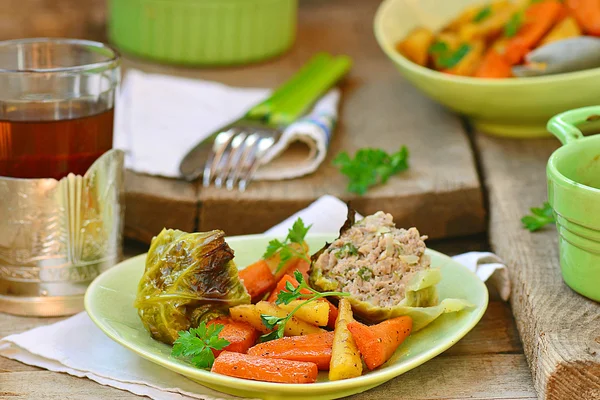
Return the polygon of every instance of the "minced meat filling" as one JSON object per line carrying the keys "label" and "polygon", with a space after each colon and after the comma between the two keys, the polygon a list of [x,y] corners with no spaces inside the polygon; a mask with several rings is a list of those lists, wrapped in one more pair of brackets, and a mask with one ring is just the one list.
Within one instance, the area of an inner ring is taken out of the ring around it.
{"label": "minced meat filling", "polygon": [[405,287],[416,271],[430,268],[430,259],[425,253],[426,246],[424,242],[427,236],[421,236],[416,228],[404,229],[396,228],[391,215],[380,211],[357,222],[329,247],[316,261],[316,266],[322,270],[323,275],[336,280],[340,285],[339,289],[349,293],[358,300],[365,301],[377,306],[390,307],[398,304],[405,296]]}

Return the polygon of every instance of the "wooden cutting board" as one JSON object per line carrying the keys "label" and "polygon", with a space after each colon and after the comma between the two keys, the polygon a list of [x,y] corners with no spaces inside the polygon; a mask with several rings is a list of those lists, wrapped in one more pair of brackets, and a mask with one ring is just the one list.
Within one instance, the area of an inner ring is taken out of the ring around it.
{"label": "wooden cutting board", "polygon": [[520,218],[529,212],[529,208],[541,205],[547,198],[545,167],[549,156],[560,145],[556,139],[526,141],[499,139],[478,135],[476,141],[480,152],[490,204],[490,238],[493,249],[509,265],[512,284],[511,304],[539,398],[551,400],[600,400],[600,304],[577,294],[564,284],[561,277],[556,229],[552,226],[532,234],[521,227]]}
{"label": "wooden cutting board", "polygon": [[[352,202],[361,213],[369,213],[384,210],[393,214],[398,226],[414,226],[432,238],[467,235],[485,231],[485,215],[483,199],[471,147],[460,119],[427,99],[403,79],[379,48],[372,33],[372,22],[379,0],[302,0],[300,4],[298,39],[292,50],[276,60],[256,65],[221,69],[192,69],[158,65],[126,57],[124,68],[137,68],[143,71],[214,80],[237,86],[275,87],[283,82],[317,51],[351,55],[355,63],[352,71],[342,85],[343,95],[340,120],[326,160],[315,174],[299,179],[276,182],[254,182],[244,194],[211,188],[206,189],[180,181],[128,173],[126,183],[126,236],[147,242],[164,226],[188,231],[220,228],[230,235],[261,232],[308,205],[321,195],[331,194]],[[341,149],[353,153],[361,147],[378,147],[390,151],[397,151],[401,145],[407,145],[410,151],[410,170],[393,178],[385,185],[371,190],[363,197],[352,196],[345,191],[346,180],[331,164],[331,160]]]}

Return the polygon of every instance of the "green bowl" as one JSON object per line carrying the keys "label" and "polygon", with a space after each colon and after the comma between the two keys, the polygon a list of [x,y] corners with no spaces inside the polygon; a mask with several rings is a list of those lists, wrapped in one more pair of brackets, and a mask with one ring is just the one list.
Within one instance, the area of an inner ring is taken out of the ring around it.
{"label": "green bowl", "polygon": [[438,30],[468,6],[475,4],[481,4],[483,0],[454,0],[450,1],[430,0],[386,0],[380,5],[375,18],[374,29],[377,40],[384,51],[404,76],[408,80],[431,98],[457,112],[469,117],[477,128],[484,132],[500,136],[526,138],[547,136],[546,123],[552,116],[571,109],[597,104],[600,93],[600,68],[551,76],[528,78],[488,79],[450,76],[415,64],[396,51],[395,44],[417,26],[425,26],[433,30]]}
{"label": "green bowl", "polygon": [[108,28],[110,40],[124,52],[166,63],[197,65],[234,65],[260,61],[281,54],[291,47],[296,37],[297,0],[109,0],[109,21]]}
{"label": "green bowl", "polygon": [[558,115],[551,119],[548,124],[548,128],[564,144],[552,154],[547,164],[548,196],[549,202],[554,211],[559,238],[560,265],[564,281],[575,291],[589,298],[600,302],[600,134],[584,137],[579,129],[586,121],[598,119],[600,115],[600,106],[572,110]]}

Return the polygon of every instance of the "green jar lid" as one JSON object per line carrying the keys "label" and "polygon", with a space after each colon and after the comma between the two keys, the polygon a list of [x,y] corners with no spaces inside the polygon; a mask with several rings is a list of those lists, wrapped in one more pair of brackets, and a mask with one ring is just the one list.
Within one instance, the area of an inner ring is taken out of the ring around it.
{"label": "green jar lid", "polygon": [[297,16],[297,0],[109,0],[109,38],[123,52],[167,63],[201,65],[232,65],[249,63],[264,60],[282,53],[289,49],[295,40]]}

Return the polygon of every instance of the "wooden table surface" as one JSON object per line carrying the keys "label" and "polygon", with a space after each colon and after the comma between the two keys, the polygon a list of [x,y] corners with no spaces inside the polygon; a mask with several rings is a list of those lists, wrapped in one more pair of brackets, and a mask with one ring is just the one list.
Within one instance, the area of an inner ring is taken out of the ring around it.
{"label": "wooden table surface", "polygon": [[[450,254],[490,249],[506,260],[514,283],[511,304],[501,301],[493,288],[487,312],[480,323],[463,339],[437,358],[377,388],[351,398],[356,399],[501,399],[600,400],[600,306],[577,295],[565,286],[560,277],[556,232],[552,228],[534,234],[521,230],[519,220],[529,207],[539,205],[545,198],[545,161],[558,142],[552,140],[520,141],[496,139],[468,131],[458,119],[426,99],[404,81],[378,49],[371,32],[371,21],[379,0],[301,0],[299,44],[285,57],[245,69],[230,69],[228,74],[215,70],[198,70],[159,66],[128,58],[124,65],[149,71],[218,80],[235,85],[275,86],[315,51],[349,52],[358,62],[345,87],[341,126],[332,145],[334,152],[342,149],[352,151],[364,145],[369,131],[396,145],[405,143],[415,152],[412,172],[379,191],[381,204],[366,199],[358,206],[369,211],[376,206],[393,209],[402,225],[414,225],[438,238],[484,231],[486,212],[490,215],[489,233],[460,239],[430,241],[429,246]],[[130,206],[126,222],[128,236],[147,241],[165,225],[189,230],[213,227],[216,216],[229,215],[229,222],[240,218],[231,206],[241,201],[233,196],[223,203],[213,191],[202,192],[196,186],[177,181],[127,173],[127,201]],[[23,5],[21,18],[12,14],[17,7],[1,3],[8,11],[0,13],[0,39],[22,36],[82,36],[98,39],[102,31],[104,0],[89,0],[92,5],[84,11],[79,0],[11,0],[7,3]],[[0,399],[136,399],[135,395],[80,378],[39,369],[0,357]],[[259,231],[309,203],[317,195],[323,193],[318,181],[310,177],[299,180],[300,186],[311,186],[310,191],[292,199],[289,194],[299,183],[280,183],[274,195],[278,200],[270,219],[252,229]],[[27,318],[0,314],[0,337],[61,320],[56,318]],[[270,189],[259,183],[244,206],[258,206],[261,194]],[[125,248],[130,256],[146,251],[146,245],[128,241]],[[343,196],[343,181],[335,181],[333,194]],[[439,219],[437,225],[419,217],[427,213]],[[327,165],[325,176],[337,180]],[[455,219],[454,205],[464,217]],[[423,161],[428,154],[434,166]],[[56,23],[64,15],[65,24]]]}

